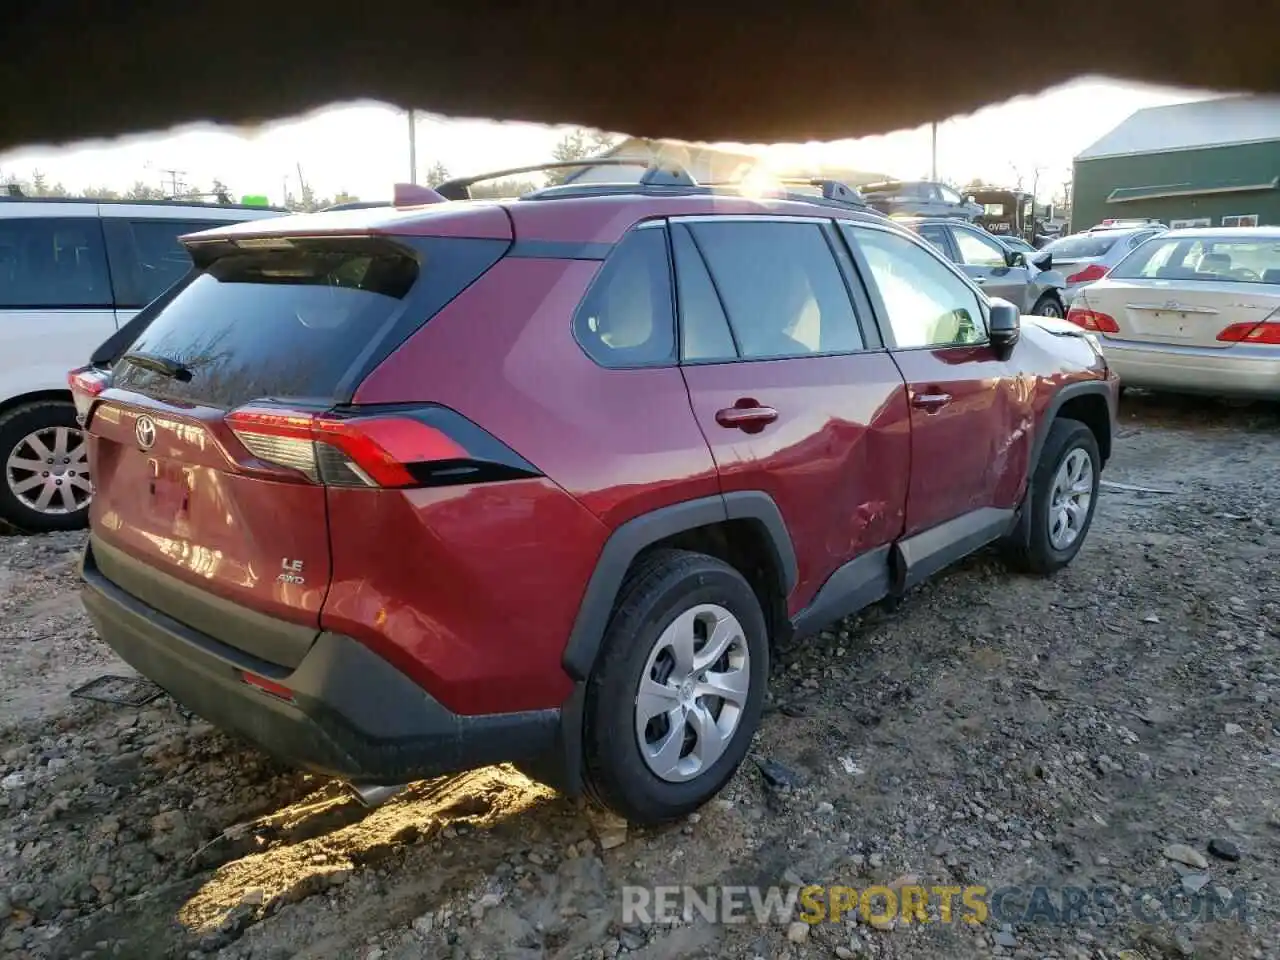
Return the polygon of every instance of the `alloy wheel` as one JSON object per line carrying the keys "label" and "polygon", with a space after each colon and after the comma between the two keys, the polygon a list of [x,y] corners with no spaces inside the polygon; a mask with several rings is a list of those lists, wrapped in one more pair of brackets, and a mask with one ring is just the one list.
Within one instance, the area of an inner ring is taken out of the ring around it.
{"label": "alloy wheel", "polygon": [[53,426],[34,431],[18,442],[10,452],[5,465],[5,478],[11,492],[23,505],[38,513],[60,515],[75,513],[86,507],[92,495],[86,441],[82,431],[63,426]]}

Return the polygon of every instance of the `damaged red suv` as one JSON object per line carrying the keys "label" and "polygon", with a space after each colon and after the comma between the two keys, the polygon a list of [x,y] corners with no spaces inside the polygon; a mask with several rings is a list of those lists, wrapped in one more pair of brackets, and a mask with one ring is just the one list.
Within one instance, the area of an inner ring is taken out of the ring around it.
{"label": "damaged red suv", "polygon": [[187,708],[288,761],[374,792],[428,776],[510,760],[572,794],[584,790],[633,821],[659,821],[685,814],[715,795],[743,760],[762,711],[772,640],[803,634],[892,595],[996,540],[1020,567],[1047,573],[1071,561],[1085,540],[1112,440],[1117,384],[1087,333],[992,300],[928,246],[832,183],[755,197],[694,183],[683,170],[650,168],[637,184],[561,184],[506,203],[468,200],[472,178],[387,206],[258,221],[187,236],[193,272],[106,343],[71,382],[90,440],[96,490],[84,563],[85,603],[104,641]]}

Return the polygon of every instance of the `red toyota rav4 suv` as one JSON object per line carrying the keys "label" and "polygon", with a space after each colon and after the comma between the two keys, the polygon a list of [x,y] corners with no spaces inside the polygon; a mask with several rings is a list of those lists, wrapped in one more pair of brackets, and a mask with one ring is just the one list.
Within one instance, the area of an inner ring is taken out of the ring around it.
{"label": "red toyota rav4 suv", "polygon": [[582,789],[636,822],[674,818],[709,800],[741,763],[758,723],[769,673],[770,639],[809,632],[912,585],[997,539],[1022,566],[1046,573],[1072,560],[1088,531],[1111,441],[1117,386],[1089,335],[1063,322],[1021,319],[914,236],[825,184],[821,196],[746,197],[695,184],[681,171],[651,169],[637,185],[561,185],[509,202],[468,201],[468,180],[445,185],[438,201],[263,220],[188,236],[194,271],[98,351],[98,365],[72,374],[96,477],[83,597],[103,640],[190,710],[291,762],[369,788],[510,760],[572,793]]}

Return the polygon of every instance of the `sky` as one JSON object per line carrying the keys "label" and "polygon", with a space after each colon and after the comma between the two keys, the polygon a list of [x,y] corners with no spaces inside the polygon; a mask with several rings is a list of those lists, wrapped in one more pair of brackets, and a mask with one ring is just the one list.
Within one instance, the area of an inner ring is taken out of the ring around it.
{"label": "sky", "polygon": [[[331,196],[341,190],[364,199],[389,199],[393,183],[409,179],[408,116],[403,109],[372,102],[338,104],[306,115],[252,129],[204,124],[107,141],[95,141],[58,148],[33,148],[0,154],[0,179],[29,179],[36,170],[73,192],[95,185],[125,191],[137,181],[168,187],[174,169],[180,183],[208,189],[215,177],[227,184],[235,195],[264,194],[278,204],[285,190],[298,194],[298,168],[318,196]],[[1071,159],[1139,108],[1212,96],[1207,92],[1152,87],[1096,78],[1085,78],[1037,95],[1024,96],[963,116],[940,120],[938,131],[938,177],[961,186],[976,177],[992,183],[1029,188],[1037,181],[1039,199],[1048,201],[1070,179]],[[545,161],[567,127],[452,119],[418,113],[416,128],[419,175],[439,161],[454,175]],[[875,137],[808,144],[750,145],[770,167],[811,166],[824,163],[907,178],[929,176],[931,130],[926,126]]]}

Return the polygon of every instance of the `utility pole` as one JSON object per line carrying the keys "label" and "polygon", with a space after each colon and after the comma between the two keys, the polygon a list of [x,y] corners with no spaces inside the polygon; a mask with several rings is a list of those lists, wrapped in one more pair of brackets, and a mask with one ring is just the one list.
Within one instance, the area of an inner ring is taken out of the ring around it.
{"label": "utility pole", "polygon": [[185,171],[173,169],[161,169],[159,172],[163,175],[168,175],[171,187],[170,196],[176,197],[179,192],[179,182],[178,178],[180,175],[185,176]]}
{"label": "utility pole", "polygon": [[416,118],[414,109],[410,108],[408,111],[408,139],[409,151],[410,183],[416,185],[418,182],[417,173],[416,150]]}
{"label": "utility pole", "polygon": [[931,124],[931,180],[937,182],[937,121]]}

